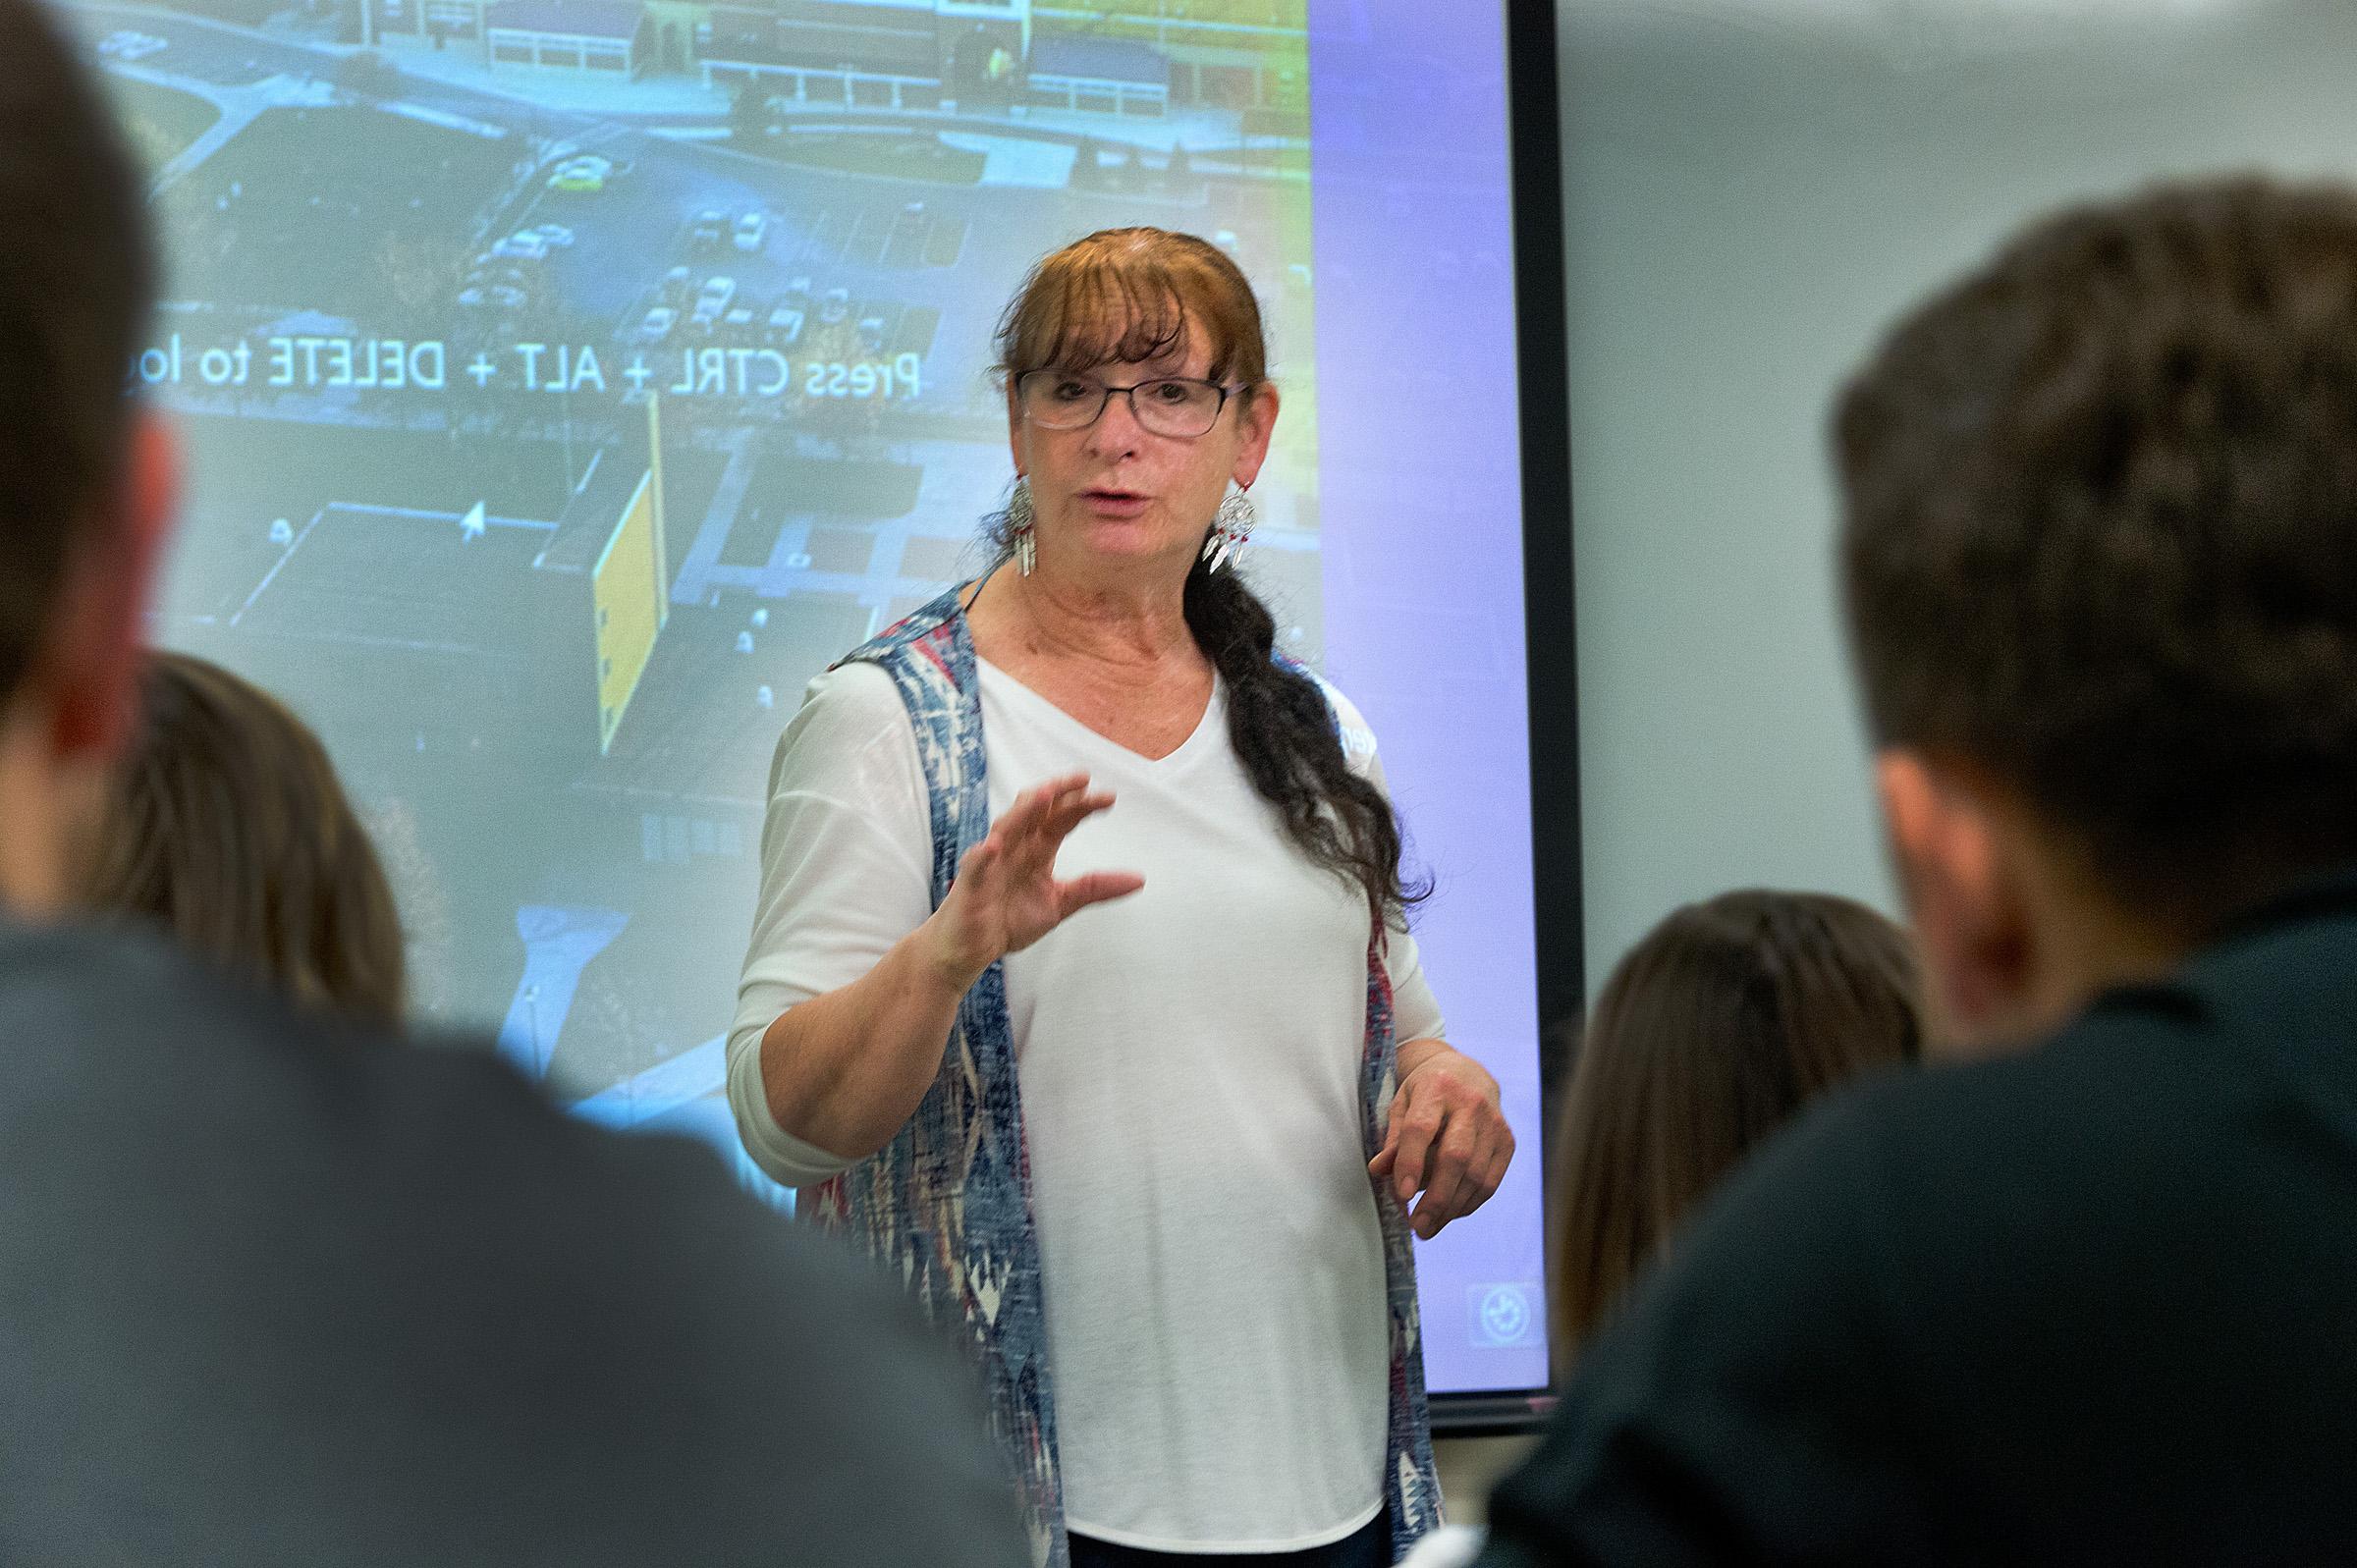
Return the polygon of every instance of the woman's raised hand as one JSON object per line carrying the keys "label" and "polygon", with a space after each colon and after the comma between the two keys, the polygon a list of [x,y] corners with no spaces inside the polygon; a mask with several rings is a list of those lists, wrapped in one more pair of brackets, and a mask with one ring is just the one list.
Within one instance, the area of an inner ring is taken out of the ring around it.
{"label": "woman's raised hand", "polygon": [[949,893],[929,920],[944,972],[962,990],[1002,956],[1028,947],[1081,908],[1137,892],[1144,884],[1141,876],[1104,871],[1058,882],[1054,865],[1064,841],[1079,824],[1114,804],[1111,793],[1090,793],[1086,774],[1074,774],[1023,792],[992,827],[988,838],[965,853]]}

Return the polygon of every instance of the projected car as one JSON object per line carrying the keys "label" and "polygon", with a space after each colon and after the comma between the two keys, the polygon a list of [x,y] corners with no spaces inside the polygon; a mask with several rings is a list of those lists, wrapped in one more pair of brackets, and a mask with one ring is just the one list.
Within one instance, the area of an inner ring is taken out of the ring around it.
{"label": "projected car", "polygon": [[493,266],[488,258],[468,272],[456,302],[463,307],[473,309],[489,306],[512,311],[525,307],[529,301],[529,290],[522,270],[513,265]]}
{"label": "projected car", "polygon": [[547,185],[551,190],[583,193],[601,191],[614,171],[611,160],[594,155],[580,155],[561,164],[549,177]]}
{"label": "projected car", "polygon": [[690,317],[692,324],[709,329],[717,324],[735,298],[738,284],[732,277],[714,276],[705,280]]}

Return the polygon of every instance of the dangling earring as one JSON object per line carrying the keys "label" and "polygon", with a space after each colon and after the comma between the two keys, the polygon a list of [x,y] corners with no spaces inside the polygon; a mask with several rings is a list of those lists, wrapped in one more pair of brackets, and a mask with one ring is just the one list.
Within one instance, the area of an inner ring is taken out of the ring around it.
{"label": "dangling earring", "polygon": [[1033,573],[1036,559],[1034,507],[1026,476],[1018,475],[1006,509],[1006,524],[1019,575],[1027,577]]}
{"label": "dangling earring", "polygon": [[1208,562],[1207,575],[1218,572],[1224,566],[1238,558],[1249,538],[1257,518],[1256,508],[1245,490],[1239,488],[1223,500],[1215,515],[1213,530],[1206,540],[1201,558]]}

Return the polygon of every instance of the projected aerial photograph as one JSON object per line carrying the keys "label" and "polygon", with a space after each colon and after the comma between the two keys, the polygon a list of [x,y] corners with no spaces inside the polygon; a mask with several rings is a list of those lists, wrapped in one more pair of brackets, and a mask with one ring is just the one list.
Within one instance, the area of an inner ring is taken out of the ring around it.
{"label": "projected aerial photograph", "polygon": [[1078,8],[958,0],[185,0],[161,6],[68,5],[135,134],[166,241],[166,302],[131,377],[177,417],[192,475],[157,639],[224,662],[284,695],[323,733],[383,845],[411,923],[420,1017],[497,1037],[511,1059],[603,1121],[695,1131],[735,1150],[720,1091],[722,1045],[750,918],[768,756],[809,678],[834,658],[985,563],[975,532],[1012,476],[989,339],[999,311],[1037,255],[1091,229],[1140,223],[1196,231],[1234,252],[1262,295],[1285,410],[1248,566],[1301,657],[1321,653],[1306,27],[1302,0],[1117,0]]}

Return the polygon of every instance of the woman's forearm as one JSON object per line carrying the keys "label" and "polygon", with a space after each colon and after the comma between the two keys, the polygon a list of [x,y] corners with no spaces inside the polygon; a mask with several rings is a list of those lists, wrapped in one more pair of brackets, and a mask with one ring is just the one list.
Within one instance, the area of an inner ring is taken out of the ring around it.
{"label": "woman's forearm", "polygon": [[1086,776],[1075,774],[1025,790],[994,824],[986,840],[963,853],[949,891],[929,917],[893,946],[864,978],[790,1008],[764,1031],[758,1053],[762,1096],[777,1126],[793,1137],[840,1159],[862,1160],[887,1144],[914,1111],[937,1074],[959,1000],[994,961],[1034,943],[1080,909],[1135,892],[1143,880],[1130,873],[1097,872],[1064,883],[1054,877],[1055,854],[1074,827],[1111,806],[1112,796],[1088,791]]}
{"label": "woman's forearm", "polygon": [[932,919],[897,943],[862,979],[794,1006],[771,1023],[759,1041],[759,1065],[764,1099],[777,1125],[794,1137],[845,1159],[863,1159],[887,1144],[915,1109],[937,1074],[959,1003],[980,973],[966,973],[945,954]]}

